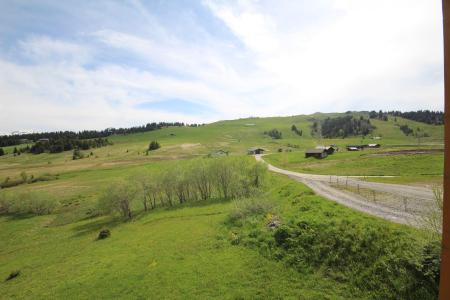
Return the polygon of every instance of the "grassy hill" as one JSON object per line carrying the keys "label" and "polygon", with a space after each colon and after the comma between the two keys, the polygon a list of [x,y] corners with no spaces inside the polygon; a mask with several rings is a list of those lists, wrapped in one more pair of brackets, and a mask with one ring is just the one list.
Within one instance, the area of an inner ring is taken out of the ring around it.
{"label": "grassy hill", "polygon": [[[416,283],[427,288],[419,296],[410,292],[414,288],[401,281],[389,284],[368,274],[354,277],[350,276],[363,268],[357,261],[351,261],[353,268],[347,269],[340,266],[345,260],[338,255],[334,265],[327,256],[310,265],[300,264],[295,259],[312,261],[312,257],[300,256],[294,249],[274,244],[274,232],[267,227],[267,218],[276,215],[292,232],[300,222],[307,222],[309,228],[329,234],[328,239],[343,234],[328,232],[323,228],[344,228],[355,235],[348,238],[362,244],[369,241],[364,238],[372,236],[371,244],[389,247],[381,243],[386,237],[400,236],[399,242],[408,240],[410,250],[405,253],[395,247],[391,249],[394,257],[403,262],[384,276],[394,278],[397,271],[412,276],[407,270],[414,258],[420,262],[423,249],[430,242],[421,231],[393,224],[358,213],[312,194],[307,188],[284,177],[270,175],[261,197],[274,205],[234,223],[229,218],[240,204],[232,200],[220,198],[157,209],[145,214],[137,203],[133,208],[137,215],[127,223],[117,216],[99,216],[93,214],[100,196],[114,182],[125,178],[131,181],[145,173],[155,173],[175,165],[182,166],[196,158],[205,157],[219,149],[229,151],[231,156],[246,155],[246,148],[258,146],[268,150],[267,161],[283,167],[308,173],[356,175],[397,175],[400,182],[440,182],[442,171],[443,153],[391,156],[367,156],[385,151],[419,148],[416,138],[402,134],[397,124],[407,124],[412,128],[421,127],[430,136],[422,139],[420,149],[440,149],[443,142],[443,126],[428,125],[398,118],[387,121],[373,120],[375,127],[374,136],[381,136],[382,149],[353,153],[339,152],[324,160],[304,159],[303,152],[306,148],[333,143],[343,148],[347,143],[371,143],[370,138],[321,139],[311,136],[310,121],[339,114],[316,114],[305,116],[242,119],[218,122],[199,127],[172,127],[150,132],[108,137],[114,145],[83,151],[90,156],[79,160],[72,160],[72,152],[0,156],[0,180],[20,178],[22,172],[49,180],[26,184],[0,190],[0,197],[30,193],[49,195],[59,202],[52,214],[43,216],[21,215],[0,215],[0,280],[14,270],[20,270],[20,275],[13,280],[0,282],[3,298],[114,298],[120,295],[126,298],[291,298],[318,299],[378,298],[399,293],[406,299],[427,299],[433,292],[430,283]],[[362,247],[347,241],[337,241],[327,252],[342,251],[339,245]],[[108,240],[96,241],[97,233],[104,228],[110,229],[112,234]],[[275,140],[263,133],[275,128],[282,132],[284,138]],[[163,147],[145,154],[150,140],[157,140]],[[370,287],[358,287],[366,275],[378,283]],[[382,265],[387,258],[379,252],[372,263]],[[375,237],[369,228],[380,228],[387,236]],[[304,132],[301,137],[290,130],[293,123]],[[312,252],[323,251],[318,236]],[[7,147],[6,152],[11,154],[13,147]],[[280,148],[291,152],[277,152]]]}

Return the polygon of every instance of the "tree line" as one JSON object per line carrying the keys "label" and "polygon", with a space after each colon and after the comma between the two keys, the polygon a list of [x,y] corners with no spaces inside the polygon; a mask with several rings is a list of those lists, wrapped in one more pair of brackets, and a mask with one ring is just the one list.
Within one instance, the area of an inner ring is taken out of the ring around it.
{"label": "tree line", "polygon": [[323,120],[314,120],[311,127],[312,131],[312,135],[321,135],[326,138],[333,138],[340,137],[344,138],[348,136],[363,135],[363,136],[367,135],[371,133],[375,127],[371,124],[369,119],[365,119],[362,115],[358,118],[354,118],[353,116],[342,116],[344,117],[327,118]]}
{"label": "tree line", "polygon": [[379,112],[373,111],[369,112],[369,117],[373,119],[377,118],[386,121],[389,115],[396,117],[400,117],[411,120],[428,124],[433,125],[444,125],[444,112],[440,111],[421,110],[415,111],[404,112],[398,111],[388,111],[384,112],[380,110]]}
{"label": "tree line", "polygon": [[181,122],[158,122],[160,123],[153,122],[145,125],[126,128],[108,128],[100,131],[94,130],[86,130],[77,132],[69,131],[42,132],[40,133],[30,133],[11,135],[6,135],[0,136],[0,147],[12,146],[32,142],[36,142],[40,139],[59,140],[69,139],[70,140],[79,140],[101,138],[107,137],[114,134],[128,134],[151,131],[160,129],[166,127],[174,126],[179,127],[187,126],[192,127],[197,127],[205,124],[188,124]]}
{"label": "tree line", "polygon": [[378,119],[383,121],[387,121],[388,119],[388,113],[386,113],[381,110],[378,112],[374,111],[370,111],[369,114],[369,118],[372,119]]}
{"label": "tree line", "polygon": [[20,151],[28,152],[34,154],[38,154],[46,152],[51,153],[58,153],[62,152],[76,149],[81,150],[87,150],[93,148],[98,148],[112,144],[107,138],[99,138],[87,140],[72,139],[66,138],[62,138],[60,139],[52,140],[41,142],[37,142],[33,145],[31,147],[27,146],[21,149]]}
{"label": "tree line", "polygon": [[242,197],[249,197],[255,194],[262,186],[267,173],[267,167],[262,163],[244,158],[226,157],[228,158],[211,158],[194,160],[186,165],[173,164],[163,170],[141,173],[128,180],[114,183],[104,192],[98,203],[100,212],[109,214],[118,213],[126,219],[132,219],[137,204],[145,211],[161,207],[170,207],[184,203],[214,199],[232,199]]}

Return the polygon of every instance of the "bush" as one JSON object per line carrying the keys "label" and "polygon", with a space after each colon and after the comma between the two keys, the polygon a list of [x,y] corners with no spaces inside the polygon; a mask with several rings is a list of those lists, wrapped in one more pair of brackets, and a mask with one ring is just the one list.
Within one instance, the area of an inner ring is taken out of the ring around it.
{"label": "bush", "polygon": [[42,215],[51,214],[57,206],[57,202],[54,198],[47,194],[40,192],[27,192],[29,193],[12,194],[0,196],[0,213],[7,214],[25,214]]}
{"label": "bush", "polygon": [[269,131],[265,131],[264,134],[268,135],[274,139],[282,139],[282,132],[276,129],[273,129]]}
{"label": "bush", "polygon": [[81,159],[84,158],[84,154],[77,148],[75,150],[74,148],[72,159],[75,160]]}
{"label": "bush", "polygon": [[8,281],[17,277],[20,275],[20,270],[16,270],[12,271],[6,279],[5,281]]}
{"label": "bush", "polygon": [[100,240],[105,239],[109,237],[110,237],[111,234],[109,229],[104,229],[100,231],[97,239]]}
{"label": "bush", "polygon": [[98,204],[100,209],[102,212],[111,214],[117,212],[121,214],[124,218],[131,219],[132,217],[132,208],[131,206],[136,194],[136,190],[134,188],[130,183],[124,182],[113,183],[108,189],[107,188],[100,199]]}
{"label": "bush", "polygon": [[148,150],[151,151],[159,149],[161,147],[159,143],[156,141],[151,141],[151,143],[149,145]]}
{"label": "bush", "polygon": [[10,179],[8,176],[1,184],[0,182],[0,187],[1,189],[8,188],[20,185],[25,183],[25,182],[22,178],[18,179]]}
{"label": "bush", "polygon": [[282,249],[282,257],[300,269],[323,269],[326,275],[336,280],[350,282],[355,286],[369,293],[369,298],[380,299],[432,299],[436,298],[439,279],[439,246],[428,245],[422,246],[411,242],[411,237],[404,233],[383,225],[373,226],[362,223],[354,223],[344,220],[334,225],[309,221],[300,221],[296,224],[279,227],[274,234],[275,244]]}
{"label": "bush", "polygon": [[260,199],[252,198],[247,198],[243,199],[238,199],[234,201],[234,206],[229,215],[229,219],[232,223],[236,223],[239,221],[252,216],[258,215],[262,215],[266,214],[274,209],[274,204],[270,201],[264,198],[258,198]]}

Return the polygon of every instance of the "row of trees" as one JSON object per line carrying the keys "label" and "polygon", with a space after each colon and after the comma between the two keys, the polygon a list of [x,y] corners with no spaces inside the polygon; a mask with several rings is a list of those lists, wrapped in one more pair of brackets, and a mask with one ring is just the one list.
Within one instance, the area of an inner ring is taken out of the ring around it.
{"label": "row of trees", "polygon": [[[34,154],[38,154],[46,152],[53,153],[58,153],[75,149],[87,150],[91,148],[98,148],[112,144],[107,138],[99,138],[88,140],[84,140],[64,138],[64,139],[49,140],[48,142],[38,142],[31,146],[27,151]],[[27,147],[22,149],[27,149]]]}
{"label": "row of trees", "polygon": [[387,113],[396,117],[400,117],[411,120],[428,124],[435,125],[443,125],[444,123],[444,112],[440,111],[420,110],[416,111],[405,112],[395,111],[388,111]]}
{"label": "row of trees", "polygon": [[98,130],[88,130],[76,132],[70,131],[43,132],[41,133],[30,133],[0,136],[0,147],[19,145],[24,143],[35,142],[43,138],[51,140],[78,140],[102,138],[115,134],[128,134],[151,131],[171,126],[182,127],[184,126],[195,127],[201,126],[205,124],[188,124],[181,122],[158,122],[160,123],[153,122],[145,125],[126,128],[108,128],[104,130],[96,131]]}
{"label": "row of trees", "polygon": [[440,125],[444,124],[444,112],[440,111],[421,110],[415,111],[404,112],[398,111],[389,111],[383,112],[381,109],[379,112],[373,111],[368,112],[371,119],[379,119],[384,121],[388,121],[388,115],[396,117],[400,117],[411,120],[428,124],[436,125]]}
{"label": "row of trees", "polygon": [[379,112],[374,111],[370,111],[369,114],[369,118],[372,119],[377,119],[385,121],[389,120],[388,119],[388,113],[384,113],[381,109]]}
{"label": "row of trees", "polygon": [[175,164],[161,171],[146,172],[135,176],[130,181],[115,183],[107,189],[99,201],[99,209],[105,213],[120,213],[124,218],[129,219],[133,217],[133,207],[136,207],[135,201],[139,201],[145,211],[159,207],[168,207],[189,202],[207,200],[215,198],[220,199],[231,199],[241,197],[248,197],[254,195],[262,186],[268,170],[264,164],[244,158],[225,157],[227,158],[211,158],[194,160],[190,164],[182,166]]}
{"label": "row of trees", "polygon": [[314,120],[312,126],[312,135],[321,135],[326,138],[333,138],[340,137],[344,138],[348,136],[363,135],[363,136],[367,135],[371,133],[375,127],[371,124],[369,119],[365,119],[362,115],[357,119],[352,116],[342,116],[344,117],[327,118],[321,121],[317,120]]}
{"label": "row of trees", "polygon": [[8,194],[4,193],[0,193],[0,215],[4,214],[7,215],[19,215],[23,214],[28,215],[43,215],[52,213],[57,207],[58,203],[56,199],[48,194],[41,192],[11,193]]}

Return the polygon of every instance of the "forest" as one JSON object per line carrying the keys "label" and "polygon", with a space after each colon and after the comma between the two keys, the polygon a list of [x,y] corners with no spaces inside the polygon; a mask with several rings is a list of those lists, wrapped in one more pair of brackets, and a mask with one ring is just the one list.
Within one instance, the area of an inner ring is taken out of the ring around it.
{"label": "forest", "polygon": [[362,116],[355,118],[349,114],[345,116],[332,118],[328,117],[325,119],[320,121],[315,119],[311,127],[313,136],[321,135],[326,138],[333,138],[340,137],[344,138],[348,136],[363,135],[367,135],[371,133],[375,127],[371,124],[369,119],[366,119]]}
{"label": "forest", "polygon": [[372,119],[378,119],[382,120],[387,121],[388,115],[396,117],[400,117],[411,120],[428,124],[435,125],[444,125],[444,112],[440,111],[421,110],[415,111],[404,112],[398,111],[390,111],[384,112],[380,110],[379,112],[373,111],[369,112],[369,117]]}
{"label": "forest", "polygon": [[42,132],[38,133],[30,133],[0,136],[0,147],[12,146],[27,143],[36,142],[40,139],[59,140],[79,140],[100,138],[109,136],[115,134],[129,134],[152,131],[171,126],[181,127],[185,126],[194,127],[202,126],[202,124],[186,124],[182,122],[158,122],[160,123],[153,122],[145,125],[126,128],[109,128],[102,130],[86,130],[77,132],[69,131]]}

